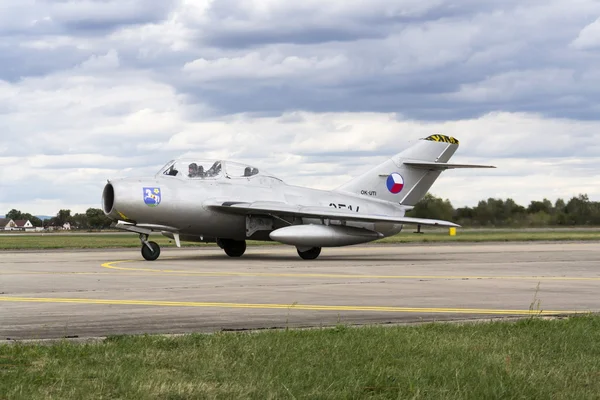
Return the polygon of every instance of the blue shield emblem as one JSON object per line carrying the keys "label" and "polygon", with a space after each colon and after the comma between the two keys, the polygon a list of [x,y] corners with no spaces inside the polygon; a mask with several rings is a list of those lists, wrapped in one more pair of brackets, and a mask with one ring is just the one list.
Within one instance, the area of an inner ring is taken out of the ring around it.
{"label": "blue shield emblem", "polygon": [[161,201],[161,192],[160,188],[154,187],[144,187],[143,189],[144,201],[145,204],[152,207],[155,207],[159,205]]}

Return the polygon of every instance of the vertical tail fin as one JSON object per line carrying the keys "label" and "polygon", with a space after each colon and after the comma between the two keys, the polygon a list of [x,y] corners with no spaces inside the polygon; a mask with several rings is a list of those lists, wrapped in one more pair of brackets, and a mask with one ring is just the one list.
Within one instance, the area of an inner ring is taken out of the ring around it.
{"label": "vertical tail fin", "polygon": [[413,205],[423,198],[443,170],[447,168],[446,164],[458,148],[459,142],[456,138],[440,135],[431,135],[402,152],[397,154],[383,163],[336,189],[336,191],[341,191],[364,195],[404,205]]}

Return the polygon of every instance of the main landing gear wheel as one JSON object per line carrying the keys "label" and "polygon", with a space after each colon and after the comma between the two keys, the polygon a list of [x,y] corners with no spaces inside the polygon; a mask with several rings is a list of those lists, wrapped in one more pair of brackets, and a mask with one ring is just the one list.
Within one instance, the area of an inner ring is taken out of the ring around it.
{"label": "main landing gear wheel", "polygon": [[160,253],[160,247],[156,242],[150,241],[142,244],[141,253],[145,260],[149,261],[153,261],[157,259],[159,257]]}
{"label": "main landing gear wheel", "polygon": [[301,251],[300,249],[297,249],[299,255],[302,259],[307,260],[311,260],[315,259],[319,256],[321,252],[321,248],[319,247],[313,247],[305,251]]}
{"label": "main landing gear wheel", "polygon": [[246,243],[244,240],[222,239],[220,241],[221,248],[222,247],[227,255],[231,257],[241,257],[245,253],[246,247]]}

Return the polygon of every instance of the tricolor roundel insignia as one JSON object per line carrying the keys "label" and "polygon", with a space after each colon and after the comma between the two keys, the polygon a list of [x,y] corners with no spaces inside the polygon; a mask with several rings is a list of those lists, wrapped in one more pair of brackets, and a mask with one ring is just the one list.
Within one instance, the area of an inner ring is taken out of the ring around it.
{"label": "tricolor roundel insignia", "polygon": [[401,192],[404,186],[404,180],[402,176],[398,173],[394,172],[388,176],[386,183],[387,185],[387,189],[393,194],[397,194]]}
{"label": "tricolor roundel insignia", "polygon": [[144,200],[145,204],[152,207],[155,207],[159,205],[161,201],[161,192],[160,188],[154,187],[145,187],[143,188]]}

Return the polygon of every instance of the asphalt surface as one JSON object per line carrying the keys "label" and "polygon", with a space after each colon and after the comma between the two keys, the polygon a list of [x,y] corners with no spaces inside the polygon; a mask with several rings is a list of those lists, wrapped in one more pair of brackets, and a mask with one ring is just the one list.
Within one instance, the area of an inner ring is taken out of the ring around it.
{"label": "asphalt surface", "polygon": [[106,336],[114,334],[207,332],[222,330],[326,326],[341,323],[352,324],[394,323],[522,316],[532,312],[550,315],[600,311],[600,242],[580,243],[534,243],[366,246],[324,249],[319,260],[302,261],[291,246],[250,247],[242,258],[232,259],[216,248],[186,249],[164,248],[160,260],[144,262],[138,250],[19,252],[0,252],[0,340]]}

